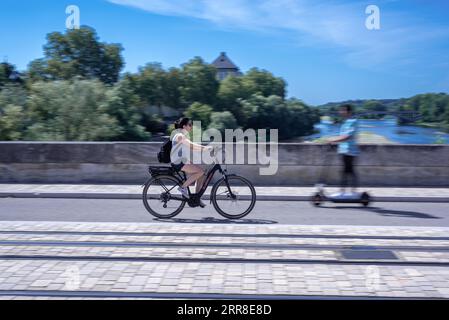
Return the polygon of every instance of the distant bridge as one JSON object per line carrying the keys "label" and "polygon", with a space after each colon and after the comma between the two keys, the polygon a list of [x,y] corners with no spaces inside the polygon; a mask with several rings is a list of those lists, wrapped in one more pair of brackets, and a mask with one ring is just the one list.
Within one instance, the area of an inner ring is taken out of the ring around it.
{"label": "distant bridge", "polygon": [[[421,119],[422,118],[422,114],[420,112],[416,111],[367,111],[365,112],[354,113],[356,117],[361,117],[374,115],[378,115],[393,116],[397,118],[399,118],[407,122],[415,122]],[[338,116],[338,112],[332,112],[325,115]]]}

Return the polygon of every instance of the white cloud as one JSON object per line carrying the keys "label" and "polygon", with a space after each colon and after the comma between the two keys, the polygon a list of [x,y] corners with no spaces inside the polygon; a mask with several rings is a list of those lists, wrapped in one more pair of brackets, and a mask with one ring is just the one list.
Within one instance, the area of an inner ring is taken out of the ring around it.
{"label": "white cloud", "polygon": [[[366,67],[410,62],[416,49],[421,49],[426,42],[444,37],[449,33],[447,29],[417,26],[408,17],[391,12],[386,12],[381,8],[381,31],[370,31],[365,28],[365,8],[370,3],[314,0],[166,0],[107,0],[113,3],[135,7],[157,14],[166,15],[186,16],[206,20],[219,26],[227,28],[266,31],[289,31],[296,35],[299,44],[305,46],[318,46],[324,48],[341,48],[344,52],[344,58],[349,64]],[[389,0],[378,0],[379,4]]]}
{"label": "white cloud", "polygon": [[195,15],[201,8],[201,3],[197,1],[181,0],[128,0],[107,0],[110,2],[117,4],[130,6],[142,9],[151,12],[167,15],[197,16]]}

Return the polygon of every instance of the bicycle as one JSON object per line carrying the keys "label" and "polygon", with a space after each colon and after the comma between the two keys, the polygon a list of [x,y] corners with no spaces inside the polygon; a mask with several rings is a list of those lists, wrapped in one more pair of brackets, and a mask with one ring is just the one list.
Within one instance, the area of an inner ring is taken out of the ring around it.
{"label": "bicycle", "polygon": [[[143,193],[143,202],[146,209],[149,213],[158,218],[165,219],[169,219],[178,215],[184,208],[187,203],[191,208],[200,207],[200,200],[206,191],[215,173],[219,172],[223,176],[213,186],[210,195],[210,201],[219,214],[228,219],[240,219],[248,215],[254,208],[256,201],[256,192],[254,187],[250,181],[243,177],[233,174],[228,173],[227,168],[223,169],[217,158],[217,151],[214,147],[213,162],[212,167],[207,172],[205,181],[199,193],[193,195],[188,187],[189,199],[187,199],[177,190],[179,186],[183,185],[187,178],[185,173],[181,171],[176,171],[173,167],[159,166],[149,166],[149,172],[151,177],[144,186]],[[243,206],[239,209],[239,205]]]}

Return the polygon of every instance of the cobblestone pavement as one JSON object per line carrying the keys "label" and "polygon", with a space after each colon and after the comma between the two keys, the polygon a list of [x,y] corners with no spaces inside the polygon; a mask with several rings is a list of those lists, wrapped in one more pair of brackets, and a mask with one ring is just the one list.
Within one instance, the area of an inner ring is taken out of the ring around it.
{"label": "cobblestone pavement", "polygon": [[162,224],[114,223],[0,222],[0,299],[100,299],[226,298],[449,298],[449,228],[407,227],[374,227],[266,225]]}
{"label": "cobblestone pavement", "polygon": [[[0,184],[0,197],[6,197],[10,196],[21,197],[46,196],[54,197],[63,196],[67,197],[104,198],[127,198],[140,199],[142,194],[142,186],[132,185],[73,185],[61,184],[57,185],[47,184]],[[449,202],[449,188],[388,188],[373,187],[369,188],[364,188],[372,194],[377,201],[438,201]],[[308,200],[312,194],[317,190],[313,187],[295,187],[268,186],[264,187],[255,187],[259,200]],[[330,194],[339,190],[338,188],[331,187],[326,189]],[[205,194],[209,195],[211,186]],[[246,189],[242,189],[242,196]]]}

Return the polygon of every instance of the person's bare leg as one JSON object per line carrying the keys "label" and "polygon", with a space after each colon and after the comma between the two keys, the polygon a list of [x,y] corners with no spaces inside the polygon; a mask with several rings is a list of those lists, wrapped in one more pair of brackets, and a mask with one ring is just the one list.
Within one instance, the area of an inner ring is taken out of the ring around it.
{"label": "person's bare leg", "polygon": [[194,183],[196,181],[203,175],[203,171],[198,167],[194,165],[190,164],[186,164],[181,170],[190,175],[183,185],[181,186],[184,188],[188,187]]}
{"label": "person's bare leg", "polygon": [[196,172],[198,173],[191,174],[182,187],[185,188],[190,186],[196,182],[194,181],[196,181],[200,178],[202,174],[201,172]]}
{"label": "person's bare leg", "polygon": [[202,187],[203,187],[206,177],[203,171],[203,175],[197,180],[196,185],[196,193],[199,193],[200,192]]}

